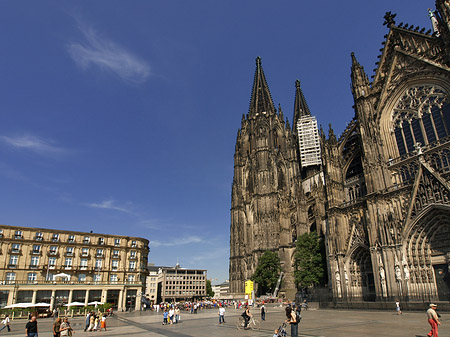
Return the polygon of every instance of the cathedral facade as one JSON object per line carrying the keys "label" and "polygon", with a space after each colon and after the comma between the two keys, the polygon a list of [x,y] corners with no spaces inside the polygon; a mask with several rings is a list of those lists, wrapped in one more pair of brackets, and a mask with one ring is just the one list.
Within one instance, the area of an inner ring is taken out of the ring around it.
{"label": "cathedral facade", "polygon": [[[285,276],[283,287],[287,294],[295,290],[293,279],[293,255],[296,237],[305,232],[316,231],[325,236],[330,290],[335,300],[391,300],[395,298],[406,300],[448,300],[450,284],[450,95],[450,0],[436,0],[436,12],[430,11],[433,32],[395,22],[395,15],[386,12],[385,23],[389,31],[385,38],[373,80],[369,81],[364,69],[352,53],[351,79],[355,113],[354,117],[340,137],[336,137],[331,127],[327,136],[321,129],[320,136],[313,135],[314,124],[299,83],[296,83],[293,128],[285,121],[282,111],[275,108],[258,58],[249,112],[244,117],[237,137],[232,195],[230,245],[230,292],[243,292],[243,282],[253,274],[260,256],[267,249],[278,252]],[[311,145],[318,139],[321,148]],[[315,161],[318,154],[321,161]]]}

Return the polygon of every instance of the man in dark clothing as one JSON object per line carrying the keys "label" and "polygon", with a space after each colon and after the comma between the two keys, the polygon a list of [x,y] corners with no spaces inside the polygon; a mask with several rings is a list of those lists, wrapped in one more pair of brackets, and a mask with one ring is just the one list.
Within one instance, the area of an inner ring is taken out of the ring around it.
{"label": "man in dark clothing", "polygon": [[36,316],[32,316],[30,321],[26,324],[25,331],[27,337],[38,337],[38,330],[37,325]]}

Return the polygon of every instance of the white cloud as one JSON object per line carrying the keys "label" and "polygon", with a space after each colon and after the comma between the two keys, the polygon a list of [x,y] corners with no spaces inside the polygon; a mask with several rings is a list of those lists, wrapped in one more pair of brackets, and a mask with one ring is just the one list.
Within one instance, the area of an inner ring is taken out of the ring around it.
{"label": "white cloud", "polygon": [[190,237],[182,238],[178,238],[174,240],[170,241],[165,241],[163,242],[155,240],[156,241],[150,241],[150,247],[170,246],[187,245],[187,244],[202,243],[206,242],[205,240],[197,236],[188,236]]}
{"label": "white cloud", "polygon": [[68,52],[73,59],[82,69],[86,70],[92,66],[96,66],[104,70],[111,71],[127,82],[140,83],[144,82],[150,74],[150,67],[146,62],[111,40],[102,36],[90,26],[83,23],[79,22],[78,26],[84,37],[84,41],[77,42],[73,42],[68,45]]}
{"label": "white cloud", "polygon": [[39,137],[31,135],[25,135],[23,136],[12,137],[4,136],[0,136],[0,140],[4,143],[14,148],[18,149],[22,149],[31,151],[41,155],[48,155],[52,156],[65,154],[68,152],[67,149],[57,146],[51,141],[45,140]]}
{"label": "white cloud", "polygon": [[132,214],[133,213],[131,209],[130,208],[130,202],[126,205],[118,205],[115,201],[110,199],[111,200],[106,200],[99,203],[95,203],[85,204],[88,206],[94,208],[106,209],[110,210],[114,210]]}

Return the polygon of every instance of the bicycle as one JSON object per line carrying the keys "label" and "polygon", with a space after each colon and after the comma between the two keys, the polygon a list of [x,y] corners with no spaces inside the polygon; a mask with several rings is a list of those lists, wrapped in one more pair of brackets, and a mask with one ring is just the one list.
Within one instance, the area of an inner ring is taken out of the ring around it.
{"label": "bicycle", "polygon": [[[251,318],[250,316],[249,322],[247,326],[248,327],[253,330],[259,330],[260,326],[260,322],[252,316]],[[237,325],[237,329],[239,330],[243,329],[245,325],[245,321],[244,317],[240,316],[239,317]]]}

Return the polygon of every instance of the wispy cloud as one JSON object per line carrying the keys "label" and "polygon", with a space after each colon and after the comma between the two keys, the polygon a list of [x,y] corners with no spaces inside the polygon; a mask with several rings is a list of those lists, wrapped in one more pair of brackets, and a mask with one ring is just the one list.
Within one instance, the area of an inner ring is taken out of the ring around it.
{"label": "wispy cloud", "polygon": [[150,247],[172,246],[174,246],[185,245],[197,243],[203,243],[207,241],[202,238],[197,236],[188,236],[190,237],[183,238],[179,238],[169,241],[165,241],[163,242],[155,240],[156,241],[150,241]]}
{"label": "wispy cloud", "polygon": [[88,206],[94,208],[105,209],[110,210],[114,210],[123,212],[133,214],[133,212],[131,208],[132,204],[130,203],[125,204],[127,205],[119,205],[115,200],[109,199],[111,200],[106,200],[99,203],[93,203],[85,204]]}
{"label": "wispy cloud", "polygon": [[46,140],[37,136],[29,135],[22,136],[11,137],[7,136],[0,136],[0,141],[9,146],[18,149],[27,150],[41,155],[52,156],[67,154],[68,150],[59,146],[55,145],[54,141]]}
{"label": "wispy cloud", "polygon": [[92,27],[78,20],[78,27],[84,38],[84,41],[72,42],[67,47],[70,55],[73,59],[81,68],[85,70],[91,67],[98,67],[103,70],[110,71],[114,73],[127,82],[140,83],[145,82],[150,74],[150,67],[145,61],[111,40],[101,35]]}

